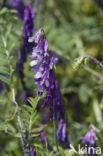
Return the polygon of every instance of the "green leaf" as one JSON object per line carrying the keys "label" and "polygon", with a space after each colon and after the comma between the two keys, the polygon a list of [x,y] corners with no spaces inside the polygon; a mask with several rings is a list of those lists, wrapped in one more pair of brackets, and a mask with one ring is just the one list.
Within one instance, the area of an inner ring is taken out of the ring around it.
{"label": "green leaf", "polygon": [[32,137],[36,137],[40,136],[39,132],[38,134],[32,134]]}
{"label": "green leaf", "polygon": [[33,107],[32,112],[34,112],[38,103],[39,99],[39,96],[38,96],[34,98],[30,97],[28,100],[28,101]]}
{"label": "green leaf", "polygon": [[5,131],[6,127],[5,123],[0,123],[0,131]]}
{"label": "green leaf", "polygon": [[86,56],[88,57],[85,57],[84,63],[90,67],[91,68],[97,69],[95,68],[99,69],[102,69],[103,71],[103,64],[97,60],[97,59],[90,56]]}
{"label": "green leaf", "polygon": [[100,108],[103,109],[103,98],[100,103]]}
{"label": "green leaf", "polygon": [[9,84],[9,79],[4,76],[0,75],[0,80],[8,84]]}
{"label": "green leaf", "polygon": [[8,68],[4,67],[0,67],[0,73],[5,74],[9,74],[9,72]]}
{"label": "green leaf", "polygon": [[73,62],[73,66],[72,64],[74,70],[77,70],[83,62],[84,61],[84,57],[80,57],[74,60],[76,61]]}
{"label": "green leaf", "polygon": [[40,128],[35,128],[31,130],[31,133],[34,133],[40,130]]}
{"label": "green leaf", "polygon": [[24,108],[28,108],[27,109],[31,114],[32,110],[32,107],[31,107],[27,105],[23,105]]}
{"label": "green leaf", "polygon": [[96,98],[93,102],[93,107],[96,120],[98,123],[102,123],[102,113],[98,102]]}
{"label": "green leaf", "polygon": [[1,57],[1,53],[0,55],[0,65],[7,65],[8,63],[6,59],[7,58]]}
{"label": "green leaf", "polygon": [[7,13],[7,8],[3,8],[0,12],[0,16],[6,13]]}
{"label": "green leaf", "polygon": [[16,136],[14,137],[21,138],[21,134],[19,133],[17,133],[13,135]]}
{"label": "green leaf", "polygon": [[9,123],[5,122],[0,122],[0,131],[5,131],[7,133],[9,131],[13,133],[15,132],[15,128]]}
{"label": "green leaf", "polygon": [[65,151],[67,152],[65,152],[66,156],[75,156],[74,152],[68,153],[70,152]]}
{"label": "green leaf", "polygon": [[35,115],[32,116],[31,121],[31,127],[33,125],[39,116],[39,114],[38,116],[36,112]]}
{"label": "green leaf", "polygon": [[43,149],[42,145],[41,144],[37,142],[38,143],[34,143],[34,147],[37,147]]}
{"label": "green leaf", "polygon": [[16,43],[13,43],[13,45],[12,43],[10,47],[8,47],[8,51],[13,51],[11,50],[15,47]]}
{"label": "green leaf", "polygon": [[35,111],[31,116],[31,120],[32,122],[35,118],[37,114],[37,111]]}

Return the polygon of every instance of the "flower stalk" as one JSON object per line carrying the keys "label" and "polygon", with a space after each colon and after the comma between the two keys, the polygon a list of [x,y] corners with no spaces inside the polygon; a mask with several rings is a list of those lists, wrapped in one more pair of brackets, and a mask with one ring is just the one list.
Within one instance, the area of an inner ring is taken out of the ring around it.
{"label": "flower stalk", "polygon": [[23,127],[21,119],[19,113],[19,107],[17,101],[16,103],[15,95],[15,91],[13,87],[12,90],[12,98],[14,105],[15,103],[16,109],[15,113],[17,118],[19,131],[21,135],[21,140],[24,152],[24,156],[29,156],[30,154],[30,149],[29,140],[28,133],[26,130],[24,133],[23,128]]}
{"label": "flower stalk", "polygon": [[56,134],[56,123],[55,118],[54,116],[53,122],[53,126],[54,138],[54,144],[56,148],[57,152],[58,150],[58,146]]}
{"label": "flower stalk", "polygon": [[16,100],[15,90],[14,87],[13,72],[14,71],[10,61],[9,50],[8,52],[6,40],[3,38],[3,43],[5,48],[5,52],[8,59],[8,65],[10,76],[10,83],[12,98],[13,103],[14,103],[16,108],[11,120],[13,120],[15,116],[16,116],[16,117],[18,124],[18,128],[21,135],[21,139],[22,145],[24,152],[24,156],[30,156],[30,149],[29,138],[29,134],[27,130],[25,132],[24,129],[21,118],[20,117],[19,110],[19,106]]}

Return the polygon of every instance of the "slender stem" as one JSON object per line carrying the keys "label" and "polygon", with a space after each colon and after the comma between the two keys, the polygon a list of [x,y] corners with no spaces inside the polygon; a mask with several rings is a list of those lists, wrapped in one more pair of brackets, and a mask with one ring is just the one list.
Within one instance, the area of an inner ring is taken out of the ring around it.
{"label": "slender stem", "polygon": [[56,136],[56,124],[55,117],[53,117],[53,125],[54,137],[54,143],[56,147],[57,152],[58,150],[58,146]]}
{"label": "slender stem", "polygon": [[48,156],[49,152],[48,147],[48,143],[46,143],[46,150],[47,148],[46,156]]}
{"label": "slender stem", "polygon": [[23,146],[24,152],[24,156],[29,156],[30,154],[30,150],[28,137],[28,133],[26,132],[27,133],[23,132],[23,127],[21,119],[18,112],[19,112],[19,108],[18,104],[15,99],[15,91],[13,87],[12,89],[12,94],[13,102],[15,103],[16,107],[16,113],[17,119],[19,126],[19,130],[22,137],[21,136],[21,141]]}
{"label": "slender stem", "polygon": [[9,54],[7,47],[7,43],[5,39],[3,38],[5,37],[2,37],[5,49],[5,52],[7,56],[8,61],[8,65],[10,74],[10,82],[12,94],[12,100],[16,107],[13,117],[16,115],[18,123],[19,131],[21,135],[21,140],[24,152],[24,156],[30,156],[30,149],[29,142],[30,144],[29,139],[29,133],[26,129],[24,132],[24,128],[22,122],[22,121],[19,114],[19,106],[17,102],[15,96],[16,98],[15,93],[14,84],[12,71],[13,71],[12,65],[11,64],[9,58],[10,57]]}

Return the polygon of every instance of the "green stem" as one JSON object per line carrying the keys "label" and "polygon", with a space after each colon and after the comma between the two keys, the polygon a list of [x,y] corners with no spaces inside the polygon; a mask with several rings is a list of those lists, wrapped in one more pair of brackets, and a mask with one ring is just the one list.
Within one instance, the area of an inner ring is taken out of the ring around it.
{"label": "green stem", "polygon": [[48,144],[47,142],[46,144],[46,150],[47,148],[46,156],[48,156],[49,155]]}
{"label": "green stem", "polygon": [[54,137],[54,143],[56,147],[57,152],[58,150],[58,146],[57,141],[56,137],[57,139],[56,134],[56,124],[55,117],[53,117],[53,125]]}
{"label": "green stem", "polygon": [[24,156],[30,156],[30,148],[29,144],[28,133],[27,132],[23,132],[23,127],[21,119],[19,113],[19,108],[18,104],[15,99],[15,91],[13,87],[12,89],[12,97],[13,101],[16,106],[16,113],[15,111],[17,118],[17,119],[19,126],[19,130],[22,137],[21,136],[21,141],[23,146],[24,154]]}
{"label": "green stem", "polygon": [[22,122],[22,121],[19,114],[19,107],[15,97],[15,91],[14,87],[13,74],[12,75],[13,70],[10,60],[9,52],[7,48],[7,43],[5,39],[3,38],[5,37],[2,37],[4,46],[5,48],[5,52],[8,59],[8,63],[10,76],[10,84],[12,95],[12,100],[16,107],[14,114],[12,118],[13,119],[15,115],[16,115],[18,123],[19,130],[21,135],[21,140],[24,152],[24,156],[30,156],[30,148],[29,143],[30,145],[29,140],[29,136],[28,138],[29,133],[26,129],[24,132],[24,128]]}
{"label": "green stem", "polygon": [[12,72],[13,74],[13,69],[11,63],[8,49],[7,48],[7,43],[5,39],[4,38],[3,36],[2,38],[5,49],[5,52],[8,60],[8,64],[10,76],[10,84],[12,95],[12,100],[16,107],[15,111],[12,118],[13,119],[15,115],[16,115],[18,123],[19,129],[21,136],[21,140],[24,151],[24,156],[30,156],[30,148],[29,143],[30,145],[29,140],[29,136],[28,138],[29,133],[26,129],[24,133],[24,128],[22,122],[22,121],[19,114],[19,107],[17,101],[16,103],[15,94],[14,83],[13,79],[13,75]]}

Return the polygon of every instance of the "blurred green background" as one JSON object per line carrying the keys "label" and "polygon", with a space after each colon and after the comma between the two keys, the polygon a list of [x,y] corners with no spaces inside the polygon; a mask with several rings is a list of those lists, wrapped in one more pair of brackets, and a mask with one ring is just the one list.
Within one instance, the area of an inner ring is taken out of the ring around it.
{"label": "blurred green background", "polygon": [[[59,81],[60,89],[64,100],[66,104],[66,111],[69,122],[68,132],[71,139],[71,143],[76,147],[79,142],[80,144],[80,137],[84,135],[88,130],[88,126],[92,123],[102,131],[98,135],[99,139],[98,141],[98,145],[103,146],[103,96],[103,70],[90,63],[88,66],[81,66],[75,70],[73,66],[74,59],[83,56],[91,56],[97,59],[102,63],[103,61],[103,11],[99,9],[96,5],[93,0],[40,0],[39,2],[32,0],[33,5],[35,14],[35,27],[37,31],[41,27],[43,27],[49,42],[49,49],[59,55],[62,61],[56,65],[55,76]],[[19,76],[18,77],[17,65],[18,57],[22,39],[22,30],[23,24],[21,20],[15,16],[16,14],[4,14],[0,13],[0,33],[6,34],[9,30],[12,23],[12,30],[10,33],[8,41],[8,46],[14,45],[10,49],[11,53],[14,57],[12,64],[15,70],[15,74],[14,76],[17,95],[17,99],[20,105],[25,102],[22,99],[22,95],[23,91]],[[13,104],[11,109],[10,93],[8,87],[3,83],[4,89],[1,93],[0,100],[0,120],[3,121],[8,118],[9,114],[13,112]],[[4,153],[5,150],[10,155],[11,151],[16,150],[15,155],[19,156],[20,154],[18,148],[20,147],[16,141],[12,146],[12,141],[8,146],[8,142],[13,139],[8,135],[2,132],[0,135],[0,151]],[[29,53],[27,63],[26,61],[24,70],[26,86],[30,89],[33,95],[35,95],[35,89],[33,77],[33,73],[29,65],[31,53]],[[9,6],[9,8],[12,8],[10,1],[6,1],[6,6]],[[38,125],[42,119],[43,113],[39,118],[36,124]],[[3,1],[0,0],[1,11]],[[28,4],[28,1],[26,0],[24,4]],[[50,133],[49,127],[46,131]],[[51,140],[51,136],[47,137]],[[13,123],[12,128],[15,127]],[[4,50],[2,47],[0,50]]]}

